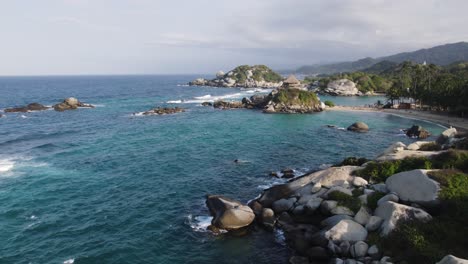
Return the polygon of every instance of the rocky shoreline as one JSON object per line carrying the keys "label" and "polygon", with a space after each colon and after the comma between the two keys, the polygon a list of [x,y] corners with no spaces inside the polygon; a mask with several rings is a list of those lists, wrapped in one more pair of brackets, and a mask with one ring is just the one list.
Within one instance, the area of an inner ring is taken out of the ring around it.
{"label": "rocky shoreline", "polygon": [[[291,179],[287,183],[274,186],[263,191],[259,197],[244,205],[234,200],[219,195],[207,197],[207,205],[213,218],[212,224],[208,229],[216,233],[221,230],[234,231],[243,230],[253,225],[270,230],[278,229],[284,232],[285,241],[293,253],[288,263],[295,264],[320,263],[408,263],[399,253],[388,248],[384,242],[394,235],[406,222],[415,222],[419,225],[429,224],[438,213],[445,202],[443,194],[446,190],[445,180],[434,176],[446,171],[438,169],[428,169],[427,164],[438,160],[462,146],[466,146],[468,138],[457,133],[456,129],[451,128],[443,132],[435,142],[415,142],[407,146],[400,142],[393,144],[373,161],[353,158],[345,160],[339,165]],[[402,169],[391,172],[385,171],[375,174],[374,169],[387,164],[400,164],[409,163]],[[467,263],[468,261],[447,254],[439,263]],[[431,151],[435,146],[439,147],[437,151]],[[459,169],[468,169],[462,165]],[[423,166],[417,161],[423,161]]]}

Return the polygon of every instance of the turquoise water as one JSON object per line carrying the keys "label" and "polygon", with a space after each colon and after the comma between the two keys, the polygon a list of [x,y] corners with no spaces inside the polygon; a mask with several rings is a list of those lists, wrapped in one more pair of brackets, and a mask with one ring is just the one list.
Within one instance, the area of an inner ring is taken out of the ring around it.
{"label": "turquoise water", "polygon": [[[204,203],[205,194],[223,194],[245,202],[257,196],[261,189],[279,181],[268,176],[269,172],[289,167],[302,171],[317,169],[321,165],[337,162],[348,156],[363,156],[371,158],[395,141],[411,142],[408,138],[401,136],[400,129],[418,123],[437,135],[443,128],[434,124],[378,113],[325,112],[308,115],[271,115],[252,110],[220,110],[199,106],[200,102],[216,98],[239,99],[254,92],[236,89],[181,86],[195,76],[102,76],[98,77],[48,77],[0,78],[0,109],[35,102],[50,105],[72,95],[85,102],[96,104],[97,108],[63,112],[47,111],[22,114],[9,114],[0,120],[0,231],[0,263],[92,263],[286,263],[288,252],[279,234],[256,230],[247,236],[235,237],[227,234],[215,236],[203,229],[208,213]],[[164,105],[186,107],[188,112],[173,115],[136,117],[130,114]],[[353,133],[324,127],[329,124],[345,127],[358,120],[367,122],[372,130],[366,134]],[[355,105],[356,98],[339,98],[341,104]],[[241,159],[241,163],[233,163],[234,159]]]}

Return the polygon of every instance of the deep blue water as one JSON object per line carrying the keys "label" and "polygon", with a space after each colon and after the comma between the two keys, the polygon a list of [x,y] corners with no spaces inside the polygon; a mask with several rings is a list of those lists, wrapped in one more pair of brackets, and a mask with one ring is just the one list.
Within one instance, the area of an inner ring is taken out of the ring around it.
{"label": "deep blue water", "polygon": [[[275,233],[257,231],[242,237],[226,235],[215,236],[202,230],[199,221],[208,215],[204,202],[205,194],[223,194],[245,202],[257,196],[262,188],[278,181],[268,176],[269,172],[289,167],[304,171],[316,169],[323,164],[335,163],[348,156],[363,156],[371,158],[395,141],[411,142],[408,138],[399,135],[399,130],[418,122],[436,135],[444,129],[434,124],[378,113],[325,112],[307,115],[271,115],[252,110],[219,110],[199,106],[200,102],[221,96],[228,99],[237,99],[253,93],[236,89],[181,86],[196,76],[85,76],[79,77],[42,77],[0,78],[0,109],[35,102],[51,105],[71,96],[99,107],[63,112],[47,111],[22,114],[9,114],[0,120],[0,263],[63,263],[69,259],[77,263],[286,263],[288,251]],[[134,117],[132,113],[166,105],[184,107],[188,111],[174,115]],[[365,121],[371,128],[369,133],[361,134],[326,128],[326,123],[345,127],[358,120]],[[345,105],[361,105],[376,102],[376,97],[332,98]],[[233,159],[244,161],[236,165]]]}

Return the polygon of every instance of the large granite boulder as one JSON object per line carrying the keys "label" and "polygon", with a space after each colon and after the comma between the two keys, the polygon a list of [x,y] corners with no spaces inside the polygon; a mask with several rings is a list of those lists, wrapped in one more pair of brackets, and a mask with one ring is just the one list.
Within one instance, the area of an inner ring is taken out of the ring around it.
{"label": "large granite boulder", "polygon": [[440,261],[435,264],[468,264],[468,260],[464,259],[458,258],[452,255],[447,255]]}
{"label": "large granite boulder", "polygon": [[94,106],[90,104],[88,104],[81,102],[77,99],[73,97],[68,97],[70,98],[66,98],[62,103],[57,104],[53,106],[54,110],[59,111],[73,110],[79,108],[79,107],[86,108],[94,108]]}
{"label": "large granite boulder", "polygon": [[457,131],[456,128],[452,128],[452,127],[442,132],[441,135],[437,138],[436,142],[440,145],[445,145],[451,143],[451,142],[455,137],[457,135]]}
{"label": "large granite boulder", "polygon": [[388,235],[391,231],[395,229],[397,225],[400,220],[418,220],[422,222],[426,222],[432,219],[432,218],[428,213],[421,209],[400,204],[393,202],[388,201],[379,205],[375,211],[374,214],[384,220],[381,226],[381,235],[383,236]]}
{"label": "large granite boulder", "polygon": [[438,183],[427,176],[427,170],[413,170],[411,171],[407,171],[395,174],[386,179],[386,186],[391,192],[395,192],[401,200],[409,202],[422,203],[432,203],[436,201],[438,193],[440,188]]}
{"label": "large granite boulder", "polygon": [[321,186],[329,188],[335,186],[346,186],[348,183],[353,181],[354,177],[352,173],[356,170],[361,168],[358,166],[342,166],[340,167],[331,167],[324,170],[318,171],[305,176],[304,178],[306,178],[311,181],[315,183],[320,183]]}
{"label": "large granite boulder", "polygon": [[38,103],[32,103],[25,106],[18,107],[12,108],[8,108],[3,111],[6,112],[24,112],[39,111],[46,110],[51,108]]}
{"label": "large granite boulder", "polygon": [[354,123],[347,128],[348,131],[359,132],[368,132],[369,130],[369,129],[368,125],[363,122],[358,122]]}
{"label": "large granite boulder", "polygon": [[338,80],[329,82],[326,89],[324,89],[324,93],[336,96],[349,96],[360,95],[360,93],[358,89],[357,88],[355,83],[347,79],[342,79]]}
{"label": "large granite boulder", "polygon": [[249,206],[243,205],[239,202],[223,196],[215,195],[211,195],[207,197],[206,203],[211,215],[213,216],[212,225],[218,228],[222,229],[231,230],[235,230],[249,225],[254,221],[255,215],[253,211]]}
{"label": "large granite boulder", "polygon": [[326,238],[335,242],[340,241],[364,241],[366,238],[368,233],[366,229],[361,225],[352,220],[343,219],[324,233]]}
{"label": "large granite boulder", "polygon": [[412,127],[406,130],[406,134],[408,137],[421,139],[425,139],[429,137],[431,135],[427,130],[420,126],[414,125]]}

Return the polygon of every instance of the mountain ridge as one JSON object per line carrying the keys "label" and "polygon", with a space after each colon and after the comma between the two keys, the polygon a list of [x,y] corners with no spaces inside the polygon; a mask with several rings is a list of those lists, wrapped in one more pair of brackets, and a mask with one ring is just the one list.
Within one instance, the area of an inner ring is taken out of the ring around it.
{"label": "mountain ridge", "polygon": [[316,65],[302,66],[294,72],[298,74],[330,74],[344,72],[356,71],[370,68],[374,65],[383,61],[386,61],[396,63],[400,63],[406,61],[411,61],[417,63],[421,63],[425,62],[443,66],[451,64],[458,61],[468,61],[468,42],[459,42],[455,43],[451,43],[417,50],[416,51],[399,53],[392,55],[375,58],[368,57],[353,61]]}

